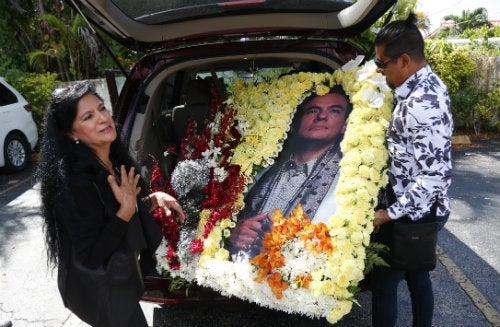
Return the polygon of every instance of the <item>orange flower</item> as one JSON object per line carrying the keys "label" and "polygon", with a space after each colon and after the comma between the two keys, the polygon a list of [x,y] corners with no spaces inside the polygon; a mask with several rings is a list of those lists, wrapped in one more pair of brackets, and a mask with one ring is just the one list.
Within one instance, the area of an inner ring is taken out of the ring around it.
{"label": "orange flower", "polygon": [[[261,282],[266,279],[272,291],[278,299],[282,299],[282,291],[288,288],[289,284],[282,276],[279,272],[274,270],[285,265],[285,257],[281,252],[283,244],[289,240],[298,238],[303,241],[307,250],[314,254],[334,251],[327,225],[323,223],[316,224],[312,224],[305,214],[301,205],[299,204],[286,220],[281,211],[277,208],[271,218],[273,222],[272,231],[265,235],[262,242],[265,252],[259,254],[249,262],[257,267],[257,276],[254,280],[257,282]],[[301,275],[295,278],[294,282],[297,286],[307,288],[313,276],[309,274],[305,276]]]}
{"label": "orange flower", "polygon": [[295,284],[299,287],[308,288],[310,281],[312,281],[312,276],[313,275],[309,274],[306,276],[300,275],[295,278],[294,283]]}
{"label": "orange flower", "polygon": [[258,277],[254,279],[256,280],[254,281],[261,282],[262,282],[270,272],[271,272],[272,268],[270,264],[269,255],[266,253],[261,253],[249,261],[251,262],[250,263],[258,267],[257,272]]}
{"label": "orange flower", "polygon": [[305,248],[312,252],[316,254],[326,252],[331,253],[334,249],[329,232],[327,225],[321,222],[317,224],[311,224],[306,227],[300,234],[300,239],[305,243]]}
{"label": "orange flower", "polygon": [[271,249],[280,248],[282,244],[287,240],[286,236],[277,231],[273,229],[274,230],[270,232],[265,235],[262,241],[262,243],[266,250]]}
{"label": "orange flower", "polygon": [[283,291],[287,289],[289,285],[288,282],[284,281],[280,273],[278,272],[274,272],[274,273],[270,275],[267,279],[267,281],[272,291],[275,295],[277,299],[281,299],[283,294],[282,293]]}

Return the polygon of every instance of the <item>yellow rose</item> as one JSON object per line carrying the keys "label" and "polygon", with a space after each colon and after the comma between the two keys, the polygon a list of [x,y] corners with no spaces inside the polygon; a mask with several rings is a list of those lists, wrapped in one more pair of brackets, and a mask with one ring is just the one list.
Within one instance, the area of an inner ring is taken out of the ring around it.
{"label": "yellow rose", "polygon": [[336,199],[336,203],[339,205],[347,207],[354,206],[357,202],[356,194],[355,194],[352,192],[350,192],[346,194],[341,194],[342,190],[339,189],[338,192],[336,189],[336,196],[338,196]]}
{"label": "yellow rose", "polygon": [[326,281],[322,281],[320,285],[319,284],[322,293],[326,295],[334,295],[335,288],[335,284],[333,281],[329,280],[324,280]]}
{"label": "yellow rose", "polygon": [[349,217],[349,222],[353,224],[362,225],[366,223],[367,215],[365,211],[361,210],[356,210],[351,213]]}
{"label": "yellow rose", "polygon": [[355,232],[353,233],[352,233],[350,238],[352,243],[355,245],[360,245],[362,244],[364,239],[363,238],[363,234],[359,232]]}
{"label": "yellow rose", "polygon": [[345,226],[345,222],[346,218],[339,214],[338,210],[329,220],[330,228],[332,230]]}
{"label": "yellow rose", "polygon": [[318,96],[322,96],[327,94],[330,90],[328,86],[321,84],[316,86],[316,90],[315,92]]}
{"label": "yellow rose", "polygon": [[363,272],[362,270],[354,259],[350,259],[352,260],[347,260],[343,262],[340,268],[341,274],[341,275],[345,276],[348,280],[348,281],[355,280],[361,280],[363,277]]}
{"label": "yellow rose", "polygon": [[229,251],[223,248],[219,248],[215,253],[214,258],[221,261],[224,261],[229,259]]}
{"label": "yellow rose", "polygon": [[337,322],[345,315],[351,311],[352,307],[352,302],[347,300],[337,301],[335,308],[328,313],[327,317],[327,321],[331,324],[333,324]]}
{"label": "yellow rose", "polygon": [[358,174],[358,170],[357,167],[344,164],[343,163],[341,172],[343,176],[347,178],[356,176]]}
{"label": "yellow rose", "polygon": [[313,280],[320,281],[323,279],[324,269],[322,268],[320,269],[314,270],[311,274]]}

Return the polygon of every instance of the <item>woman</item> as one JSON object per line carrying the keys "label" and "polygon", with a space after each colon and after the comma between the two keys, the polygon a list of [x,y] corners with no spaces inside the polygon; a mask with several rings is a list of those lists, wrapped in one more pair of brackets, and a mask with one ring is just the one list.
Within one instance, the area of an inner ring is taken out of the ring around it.
{"label": "woman", "polygon": [[167,211],[174,210],[182,223],[185,217],[178,202],[169,195],[159,192],[145,196],[140,176],[136,172],[133,162],[126,148],[120,141],[112,118],[91,84],[84,82],[55,91],[46,114],[44,137],[41,146],[38,176],[41,182],[42,210],[49,262],[58,266],[58,286],[65,305],[83,320],[93,326],[148,326],[138,301],[143,293],[141,266],[143,272],[153,267],[153,254],[161,240],[161,230],[148,212],[160,207]]}

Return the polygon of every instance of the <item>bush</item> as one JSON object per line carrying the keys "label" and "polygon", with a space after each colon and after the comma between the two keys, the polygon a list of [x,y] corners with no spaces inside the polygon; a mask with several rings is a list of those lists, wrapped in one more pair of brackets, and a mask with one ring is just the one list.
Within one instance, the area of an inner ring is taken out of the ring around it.
{"label": "bush", "polygon": [[484,46],[457,46],[441,40],[436,42],[428,42],[426,50],[426,56],[429,63],[447,86],[451,100],[451,107],[454,118],[456,131],[467,134],[487,132],[499,134],[500,130],[499,116],[500,112],[500,82],[496,73],[500,67],[497,58],[499,50]]}
{"label": "bush", "polygon": [[500,131],[500,83],[495,88],[488,92],[486,96],[480,99],[478,106],[478,111],[480,112],[480,116],[486,118],[482,125],[485,129],[486,132],[499,133]]}
{"label": "bush", "polygon": [[43,131],[43,124],[45,112],[45,108],[48,106],[50,99],[50,95],[55,87],[59,82],[57,79],[57,73],[51,73],[39,74],[31,73],[25,73],[17,71],[6,71],[2,73],[5,79],[23,95],[32,107],[32,115],[37,126],[40,138]]}
{"label": "bush", "polygon": [[486,96],[486,94],[477,89],[465,89],[450,94],[452,106],[453,116],[455,124],[455,130],[459,131],[466,134],[472,133],[478,134],[480,129],[479,124],[480,119],[477,106],[481,98]]}
{"label": "bush", "polygon": [[456,92],[464,87],[472,84],[472,80],[478,69],[477,65],[470,55],[469,47],[449,47],[445,45],[440,46],[437,42],[434,46],[430,45],[430,50],[428,53],[427,58],[434,71],[438,74],[447,86],[450,93]]}

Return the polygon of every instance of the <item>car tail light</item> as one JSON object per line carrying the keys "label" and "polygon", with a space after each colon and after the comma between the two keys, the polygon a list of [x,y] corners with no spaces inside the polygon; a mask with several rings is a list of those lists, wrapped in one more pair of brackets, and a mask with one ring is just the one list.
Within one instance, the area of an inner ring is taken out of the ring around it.
{"label": "car tail light", "polygon": [[29,105],[25,105],[24,108],[27,112],[31,112],[32,110],[32,109],[31,105],[27,104]]}

